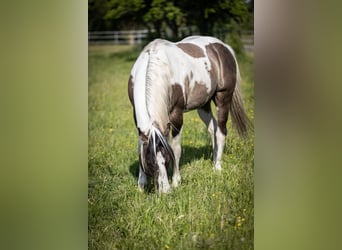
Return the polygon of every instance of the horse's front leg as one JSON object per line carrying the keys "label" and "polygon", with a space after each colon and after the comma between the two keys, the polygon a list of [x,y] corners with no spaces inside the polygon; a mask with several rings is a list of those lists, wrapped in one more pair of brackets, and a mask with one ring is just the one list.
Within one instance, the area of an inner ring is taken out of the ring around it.
{"label": "horse's front leg", "polygon": [[147,183],[147,179],[146,175],[143,171],[141,166],[139,166],[139,170],[138,185],[138,190],[142,192],[144,191],[144,188]]}
{"label": "horse's front leg", "polygon": [[181,138],[183,122],[183,112],[182,105],[179,106],[181,107],[175,107],[170,114],[170,121],[172,125],[171,136],[172,134],[171,146],[174,153],[175,159],[173,171],[172,184],[173,187],[177,187],[179,184],[181,180],[181,178],[179,170],[179,164],[181,153]]}
{"label": "horse's front leg", "polygon": [[144,191],[144,188],[147,183],[147,178],[145,172],[143,171],[142,164],[145,164],[142,162],[143,152],[143,143],[140,137],[139,136],[138,145],[139,163],[139,169],[138,186],[138,190],[140,191]]}
{"label": "horse's front leg", "polygon": [[174,137],[172,137],[171,146],[174,153],[175,159],[173,171],[172,184],[173,187],[177,187],[179,184],[181,180],[181,178],[179,170],[179,164],[181,153],[181,138],[182,128],[181,126],[179,133]]}
{"label": "horse's front leg", "polygon": [[159,171],[158,172],[158,185],[159,193],[166,193],[170,192],[170,185],[169,185],[167,173],[165,163],[165,159],[161,152],[158,152],[156,156],[156,158],[158,166]]}

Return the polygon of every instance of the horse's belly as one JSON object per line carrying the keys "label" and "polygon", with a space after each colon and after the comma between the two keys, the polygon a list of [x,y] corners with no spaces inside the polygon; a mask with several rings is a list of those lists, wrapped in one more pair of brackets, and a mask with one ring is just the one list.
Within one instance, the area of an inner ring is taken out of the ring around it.
{"label": "horse's belly", "polygon": [[212,91],[210,91],[208,92],[206,85],[202,84],[196,84],[188,93],[185,108],[185,110],[191,110],[196,109],[204,105],[211,99],[212,95]]}

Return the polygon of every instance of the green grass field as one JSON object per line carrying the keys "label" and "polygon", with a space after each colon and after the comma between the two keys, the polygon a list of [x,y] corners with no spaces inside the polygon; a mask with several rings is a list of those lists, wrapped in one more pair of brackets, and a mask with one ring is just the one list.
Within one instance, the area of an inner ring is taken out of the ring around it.
{"label": "green grass field", "polygon": [[[169,194],[159,194],[152,191],[143,193],[137,191],[138,163],[137,145],[138,139],[133,119],[132,110],[127,93],[127,83],[132,66],[140,50],[129,46],[89,46],[89,111],[89,164],[88,173],[89,177],[88,206],[88,241],[89,249],[254,249],[254,193],[253,189],[254,177],[254,134],[245,140],[240,139],[228,120],[228,133],[223,158],[221,174],[213,171],[212,154],[209,135],[195,110],[185,114],[182,141],[182,154],[180,165],[182,184]],[[253,55],[238,57],[242,79],[242,91],[247,112],[251,120],[254,121],[254,90]]]}

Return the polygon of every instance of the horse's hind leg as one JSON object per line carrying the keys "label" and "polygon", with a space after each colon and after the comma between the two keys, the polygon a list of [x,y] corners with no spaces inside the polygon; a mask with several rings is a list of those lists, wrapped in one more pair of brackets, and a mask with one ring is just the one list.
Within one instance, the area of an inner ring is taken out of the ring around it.
{"label": "horse's hind leg", "polygon": [[230,94],[226,92],[218,92],[215,97],[215,101],[217,113],[217,118],[218,128],[216,132],[217,148],[217,154],[215,164],[215,169],[217,170],[221,170],[221,160],[224,147],[225,143],[225,139],[227,134],[227,130],[226,125],[228,119],[229,109],[229,108],[231,104],[232,94]]}
{"label": "horse's hind leg", "polygon": [[217,142],[215,134],[216,134],[217,128],[217,123],[214,117],[213,116],[210,105],[210,103],[209,101],[206,105],[201,108],[197,110],[199,115],[201,119],[206,125],[208,131],[211,137],[213,152],[213,161],[216,162],[217,152]]}

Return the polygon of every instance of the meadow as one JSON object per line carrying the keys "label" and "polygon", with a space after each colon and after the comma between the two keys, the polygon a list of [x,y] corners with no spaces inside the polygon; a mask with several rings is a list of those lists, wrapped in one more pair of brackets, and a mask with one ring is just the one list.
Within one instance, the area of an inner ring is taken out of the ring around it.
{"label": "meadow", "polygon": [[[213,171],[212,156],[209,134],[195,111],[185,113],[182,141],[182,154],[180,162],[181,185],[168,194],[159,194],[151,188],[144,193],[139,192],[137,188],[138,166],[137,144],[138,138],[133,119],[132,108],[127,95],[127,83],[130,71],[141,49],[126,45],[89,46],[88,53],[89,84],[88,89],[88,195],[88,249],[254,249],[254,137],[253,132],[247,140],[239,138],[236,130],[232,128],[231,119],[227,123],[228,133],[223,157],[221,174]],[[253,123],[254,117],[254,89],[253,54],[237,56],[243,81],[241,87],[247,113]]]}

